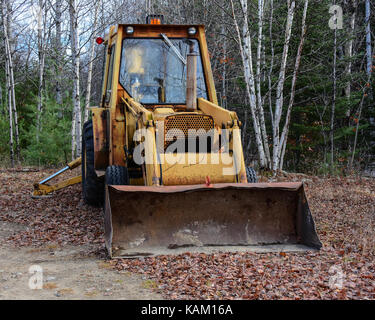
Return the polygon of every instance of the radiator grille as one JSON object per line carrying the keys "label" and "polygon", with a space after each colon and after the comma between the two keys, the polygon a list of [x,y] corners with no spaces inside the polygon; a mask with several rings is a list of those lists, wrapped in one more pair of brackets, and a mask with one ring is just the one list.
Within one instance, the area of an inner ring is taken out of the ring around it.
{"label": "radiator grille", "polygon": [[169,116],[165,118],[164,127],[164,133],[165,141],[164,146],[165,150],[174,141],[178,139],[188,139],[188,131],[192,129],[197,130],[203,129],[201,133],[197,132],[200,136],[205,135],[210,130],[214,129],[214,122],[211,116],[195,114],[184,114],[182,115],[177,115]]}

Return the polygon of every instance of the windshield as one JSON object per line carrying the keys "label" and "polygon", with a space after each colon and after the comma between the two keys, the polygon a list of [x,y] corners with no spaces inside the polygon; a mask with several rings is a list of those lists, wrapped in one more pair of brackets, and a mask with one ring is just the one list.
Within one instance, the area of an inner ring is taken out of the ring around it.
{"label": "windshield", "polygon": [[164,39],[124,39],[123,43],[120,73],[120,83],[135,100],[145,104],[185,104],[186,100],[186,66],[184,62],[189,51],[190,42],[194,47],[194,51],[198,54],[197,65],[197,97],[201,97],[207,99],[206,89],[199,49],[198,41],[189,39],[170,39],[173,45],[181,55],[180,57]]}

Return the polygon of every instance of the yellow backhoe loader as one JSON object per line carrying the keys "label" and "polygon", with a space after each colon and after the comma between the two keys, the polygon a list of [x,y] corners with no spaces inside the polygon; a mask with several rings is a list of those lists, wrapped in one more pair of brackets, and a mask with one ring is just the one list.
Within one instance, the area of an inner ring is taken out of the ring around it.
{"label": "yellow backhoe loader", "polygon": [[[161,16],[148,17],[148,24],[122,24],[112,27],[105,39],[98,38],[97,43],[105,47],[105,64],[100,107],[91,108],[93,119],[83,125],[82,158],[82,195],[87,204],[104,205],[105,236],[106,246],[110,257],[126,257],[164,253],[173,253],[179,248],[197,250],[208,247],[248,248],[279,244],[285,248],[289,245],[317,249],[321,246],[308,205],[302,183],[258,183],[255,171],[244,163],[240,131],[241,124],[235,112],[222,108],[218,104],[203,25],[163,25]],[[42,183],[35,185],[34,195],[48,194],[52,187],[43,193]]]}

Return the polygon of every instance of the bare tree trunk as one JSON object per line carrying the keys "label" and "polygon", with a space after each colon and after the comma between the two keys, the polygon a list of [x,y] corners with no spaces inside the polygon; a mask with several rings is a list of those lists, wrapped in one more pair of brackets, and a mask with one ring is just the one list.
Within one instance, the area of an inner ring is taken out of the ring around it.
{"label": "bare tree trunk", "polygon": [[262,44],[263,30],[264,8],[264,0],[258,0],[258,45],[257,50],[256,71],[256,75],[257,97],[257,101],[259,113],[259,118],[262,136],[264,149],[266,158],[268,163],[271,163],[270,153],[269,149],[267,133],[265,123],[263,103],[262,95],[261,90],[261,62]]}
{"label": "bare tree trunk", "polygon": [[289,103],[287,111],[287,114],[280,141],[280,145],[279,152],[280,162],[279,166],[281,171],[283,169],[283,165],[288,136],[290,123],[291,113],[294,102],[296,84],[302,53],[306,31],[306,19],[309,1],[310,0],[305,0],[304,9],[302,19],[302,25],[301,36],[296,58],[292,81],[291,91]]}
{"label": "bare tree trunk", "polygon": [[[8,32],[8,38],[10,43],[8,45],[9,65],[9,70],[11,90],[12,111],[13,115],[14,127],[15,140],[16,154],[17,161],[19,164],[20,160],[20,148],[19,135],[18,116],[16,104],[15,91],[15,86],[14,71],[12,53],[11,38],[12,40],[12,30],[11,26],[12,20],[10,12],[10,8],[9,10],[8,15],[8,22],[7,26]],[[9,2],[8,3],[8,9],[11,6]]]}
{"label": "bare tree trunk", "polygon": [[268,87],[269,93],[268,91],[269,108],[271,120],[272,128],[273,126],[273,115],[272,94],[272,81],[271,79],[273,70],[274,60],[274,54],[273,35],[272,31],[273,25],[273,0],[270,0],[270,12],[269,33],[270,41],[271,53],[271,57],[270,68],[268,74]]}
{"label": "bare tree trunk", "polygon": [[12,169],[14,166],[14,148],[13,127],[13,119],[11,91],[10,77],[9,70],[9,64],[10,63],[6,62],[6,76],[7,88],[8,104],[9,124],[9,138],[10,158]]}
{"label": "bare tree trunk", "polygon": [[37,123],[36,140],[39,144],[39,137],[41,130],[41,118],[43,110],[43,84],[45,57],[45,46],[44,27],[43,14],[44,8],[46,4],[43,0],[39,0],[38,24],[38,63],[39,61],[38,68],[39,68],[38,72],[39,76],[38,89],[38,94],[37,117]]}
{"label": "bare tree trunk", "polygon": [[72,159],[76,158],[77,156],[81,154],[81,118],[80,95],[80,73],[79,75],[80,61],[79,45],[78,36],[78,16],[76,0],[69,0],[70,23],[71,25],[71,49],[72,53],[73,75],[73,107],[72,132],[72,144],[71,148],[72,154]]}
{"label": "bare tree trunk", "polygon": [[151,13],[151,0],[145,0],[145,7],[146,15],[152,14]]}
{"label": "bare tree trunk", "polygon": [[[227,44],[226,33],[226,29],[224,24],[222,24],[221,29],[222,36],[223,38],[223,42],[222,46],[223,50],[223,58],[224,64],[223,62],[222,79],[222,107],[227,108],[227,102],[226,83],[226,75],[227,55]],[[224,21],[225,17],[224,11],[222,11],[222,12],[222,18]]]}
{"label": "bare tree trunk", "polygon": [[330,142],[331,146],[330,165],[331,173],[333,173],[334,165],[334,121],[335,117],[336,101],[337,79],[336,75],[337,53],[337,28],[335,28],[334,31],[334,38],[333,59],[333,98],[331,110],[330,131]]}
{"label": "bare tree trunk", "polygon": [[13,69],[13,65],[10,42],[9,37],[11,30],[10,23],[11,25],[11,20],[9,7],[10,5],[7,0],[3,0],[1,4],[2,18],[3,29],[3,33],[5,52],[5,67],[6,73],[7,95],[8,108],[9,118],[10,154],[10,158],[12,167],[14,167],[14,131],[16,136],[16,143],[17,161],[21,160],[20,159],[19,136],[17,114],[16,106],[15,93],[15,86]]}
{"label": "bare tree trunk", "polygon": [[18,116],[16,105],[15,90],[15,85],[13,69],[12,60],[10,64],[9,63],[10,69],[10,77],[11,85],[12,103],[12,107],[15,133],[16,149],[17,162],[19,163],[20,161],[20,148],[19,135]]}
{"label": "bare tree trunk", "polygon": [[366,62],[367,81],[359,107],[358,116],[356,125],[356,129],[352,153],[350,161],[350,169],[352,167],[354,160],[356,148],[358,137],[359,125],[365,98],[368,94],[366,92],[366,88],[371,88],[370,84],[372,72],[372,58],[371,35],[371,29],[370,22],[371,14],[370,1],[366,0],[365,6],[366,32],[366,56],[367,64]]}
{"label": "bare tree trunk", "polygon": [[[349,39],[345,47],[345,53],[346,57],[348,60],[348,62],[346,66],[346,74],[348,78],[348,80],[345,89],[345,94],[348,99],[350,98],[351,94],[351,80],[350,80],[352,69],[353,46],[354,38],[355,21],[356,17],[357,4],[357,0],[349,0],[352,4],[352,6],[350,6],[353,11],[351,14],[350,19],[350,28],[348,34],[349,35]],[[346,116],[350,116],[350,108],[348,108]]]}
{"label": "bare tree trunk", "polygon": [[88,76],[87,83],[85,100],[84,121],[85,123],[88,119],[89,115],[89,111],[91,94],[91,84],[92,80],[93,64],[95,48],[96,31],[97,25],[98,11],[100,3],[100,1],[97,1],[95,7],[94,16],[94,20],[92,28],[93,32],[92,33],[92,37],[90,45],[90,55],[89,59]]}
{"label": "bare tree trunk", "polygon": [[254,76],[252,61],[251,38],[247,17],[248,13],[247,6],[247,0],[240,0],[241,7],[243,16],[243,20],[242,35],[241,34],[235,13],[234,8],[233,0],[231,0],[232,13],[236,30],[237,31],[239,46],[243,64],[245,81],[246,83],[246,88],[250,103],[250,108],[253,121],[253,125],[255,134],[255,138],[258,150],[259,159],[261,167],[266,168],[268,167],[267,159],[265,155],[258,115],[258,111],[256,97],[255,81]]}
{"label": "bare tree trunk", "polygon": [[7,1],[7,23],[6,27],[8,31],[8,54],[9,70],[11,90],[12,106],[14,126],[16,153],[17,162],[20,163],[20,147],[19,136],[18,117],[16,105],[15,92],[14,68],[13,65],[13,57],[12,55],[14,50],[13,46],[12,25],[12,7],[10,1]]}
{"label": "bare tree trunk", "polygon": [[62,0],[56,0],[55,9],[55,13],[56,35],[55,41],[56,59],[56,82],[55,86],[56,96],[56,103],[61,106],[62,104],[62,87],[61,89],[62,81],[61,77],[62,67],[62,56],[61,52],[62,48],[62,31],[61,27],[62,21]]}
{"label": "bare tree trunk", "polygon": [[279,138],[280,130],[280,122],[282,113],[283,103],[283,92],[285,79],[286,67],[287,60],[292,27],[295,9],[295,1],[288,0],[288,14],[285,32],[285,39],[283,51],[277,88],[276,91],[276,97],[275,110],[273,124],[273,163],[272,168],[275,174],[279,168],[280,162],[280,136]]}
{"label": "bare tree trunk", "polygon": [[370,8],[370,0],[366,0],[366,46],[367,66],[366,71],[367,69],[367,74],[370,75],[372,71],[372,57],[371,38],[371,34],[370,19],[371,15]]}
{"label": "bare tree trunk", "polygon": [[362,110],[364,102],[364,100],[366,96],[364,93],[361,99],[359,108],[357,121],[356,125],[356,129],[354,141],[353,145],[352,154],[350,159],[350,163],[349,166],[351,170],[353,165],[355,154],[356,148],[358,136],[359,126]]}

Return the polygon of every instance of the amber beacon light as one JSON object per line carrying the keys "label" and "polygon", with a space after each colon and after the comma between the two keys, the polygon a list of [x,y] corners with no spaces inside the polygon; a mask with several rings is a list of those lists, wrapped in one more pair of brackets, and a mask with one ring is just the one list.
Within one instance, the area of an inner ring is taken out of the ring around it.
{"label": "amber beacon light", "polygon": [[146,22],[148,24],[159,25],[163,24],[164,20],[164,16],[162,15],[149,15],[148,17],[147,15]]}

